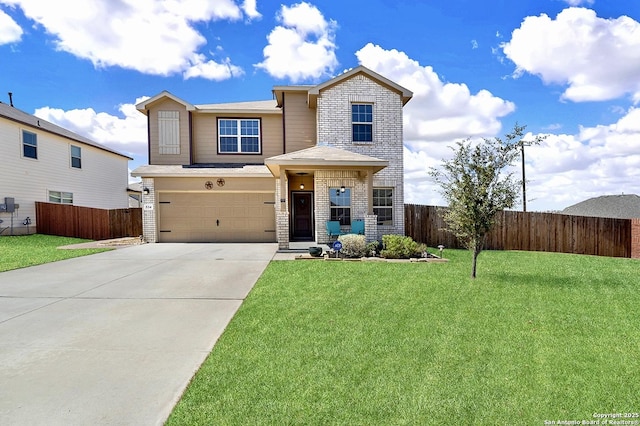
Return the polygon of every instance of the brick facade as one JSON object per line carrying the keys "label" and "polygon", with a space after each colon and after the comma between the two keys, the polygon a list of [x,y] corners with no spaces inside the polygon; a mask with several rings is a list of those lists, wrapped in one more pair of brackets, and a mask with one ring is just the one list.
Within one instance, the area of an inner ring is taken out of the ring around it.
{"label": "brick facade", "polygon": [[[389,161],[389,166],[374,175],[373,182],[374,187],[393,188],[393,225],[379,227],[375,233],[380,239],[382,234],[404,234],[403,135],[403,121],[402,100],[398,93],[375,81],[363,74],[356,75],[320,92],[317,103],[317,138],[319,144],[324,143],[334,147]],[[316,230],[321,223],[323,227],[328,214],[328,196],[326,192],[327,185],[352,187],[356,190],[352,196],[352,218],[363,218],[367,212],[366,181],[340,175],[339,170],[330,173],[322,171],[316,173]],[[352,138],[351,107],[353,103],[373,103],[373,143],[353,143]]]}
{"label": "brick facade", "polygon": [[[157,225],[156,221],[157,215],[156,209],[158,205],[156,201],[155,187],[153,178],[142,178],[142,188],[146,188],[149,189],[149,194],[142,194],[143,238],[147,243],[153,243],[157,242]],[[150,210],[145,209],[145,205],[150,205],[155,207]]]}

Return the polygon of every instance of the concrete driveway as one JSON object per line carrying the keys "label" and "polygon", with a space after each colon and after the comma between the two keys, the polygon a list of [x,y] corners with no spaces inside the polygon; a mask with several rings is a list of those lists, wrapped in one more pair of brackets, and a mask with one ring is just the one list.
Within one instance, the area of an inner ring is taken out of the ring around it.
{"label": "concrete driveway", "polygon": [[151,425],[164,423],[194,373],[198,369],[276,251],[277,244],[145,244],[93,255],[17,270],[0,273],[0,424],[13,425],[91,425],[104,424]]}

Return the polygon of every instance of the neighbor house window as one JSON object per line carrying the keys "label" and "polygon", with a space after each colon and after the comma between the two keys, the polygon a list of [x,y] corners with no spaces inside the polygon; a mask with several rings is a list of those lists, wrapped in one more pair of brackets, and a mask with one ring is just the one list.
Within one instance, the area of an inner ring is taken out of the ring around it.
{"label": "neighbor house window", "polygon": [[218,149],[219,153],[230,154],[259,154],[261,151],[260,134],[260,119],[218,119]]}
{"label": "neighbor house window", "polygon": [[49,191],[49,202],[53,203],[68,204],[73,204],[73,193],[67,192],[53,191]]}
{"label": "neighbor house window", "polygon": [[159,138],[159,154],[180,154],[180,143],[179,120],[179,111],[159,111],[158,114]]}
{"label": "neighbor house window", "polygon": [[389,225],[393,224],[393,188],[373,188],[373,211],[377,218],[378,224],[383,225]]}
{"label": "neighbor house window", "polygon": [[351,205],[350,188],[330,188],[330,220],[335,221],[339,221],[341,225],[351,225]]}
{"label": "neighbor house window", "polygon": [[30,158],[37,159],[37,134],[33,133],[23,130],[22,134],[23,152],[23,156]]}
{"label": "neighbor house window", "polygon": [[71,145],[70,149],[71,159],[71,166],[74,168],[78,168],[79,170],[82,166],[81,165],[81,149],[80,147]]}
{"label": "neighbor house window", "polygon": [[373,104],[352,104],[352,132],[353,142],[372,142],[373,140],[372,134],[373,118]]}

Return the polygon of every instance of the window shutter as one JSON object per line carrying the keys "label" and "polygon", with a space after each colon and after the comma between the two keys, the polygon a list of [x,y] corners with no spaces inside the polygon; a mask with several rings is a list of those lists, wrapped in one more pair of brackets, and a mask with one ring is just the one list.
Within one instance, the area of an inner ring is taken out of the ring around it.
{"label": "window shutter", "polygon": [[159,136],[159,154],[180,154],[179,119],[179,111],[159,111],[158,114]]}

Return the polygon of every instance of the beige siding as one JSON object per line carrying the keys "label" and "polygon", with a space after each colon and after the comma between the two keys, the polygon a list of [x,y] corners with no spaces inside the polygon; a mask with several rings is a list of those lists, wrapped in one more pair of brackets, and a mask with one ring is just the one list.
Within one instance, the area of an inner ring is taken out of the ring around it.
{"label": "beige siding", "polygon": [[[106,151],[17,123],[0,117],[0,156],[3,160],[3,166],[0,170],[0,203],[4,203],[4,197],[13,197],[20,207],[13,217],[15,233],[22,233],[27,230],[21,225],[27,216],[31,219],[30,232],[36,228],[35,201],[49,202],[48,191],[73,192],[74,205],[108,209],[128,207],[128,196],[126,190],[128,179],[128,159]],[[37,134],[38,159],[23,158],[21,136],[23,129]],[[71,168],[70,145],[81,146],[82,169]],[[11,217],[10,213],[0,212],[1,228],[10,226]],[[5,230],[1,235],[6,235],[11,231]]]}
{"label": "beige siding", "polygon": [[[152,105],[148,112],[150,152],[149,164],[164,165],[186,165],[190,164],[189,130],[189,113],[183,105],[170,99],[164,99]],[[159,154],[159,134],[158,111],[179,111],[180,149],[180,153],[175,155],[171,154]]]}
{"label": "beige siding", "polygon": [[[224,186],[218,186],[217,181],[220,178],[204,177],[195,177],[155,178],[154,186],[156,191],[173,191],[194,192],[203,191],[212,193],[223,192],[242,192],[251,191],[274,192],[273,177],[256,178],[224,177]],[[211,190],[207,190],[205,184],[209,181],[215,184]]]}
{"label": "beige siding", "polygon": [[[259,115],[243,114],[223,114],[219,115],[211,113],[193,113],[193,129],[194,163],[264,163],[265,158],[282,154],[283,137],[282,128],[282,118],[280,114]],[[218,154],[217,139],[217,118],[261,118],[261,154]]]}
{"label": "beige siding", "polygon": [[284,95],[284,117],[286,141],[286,152],[292,152],[315,146],[316,142],[316,122],[315,109],[309,109],[307,102],[307,94],[298,92],[286,92]]}

